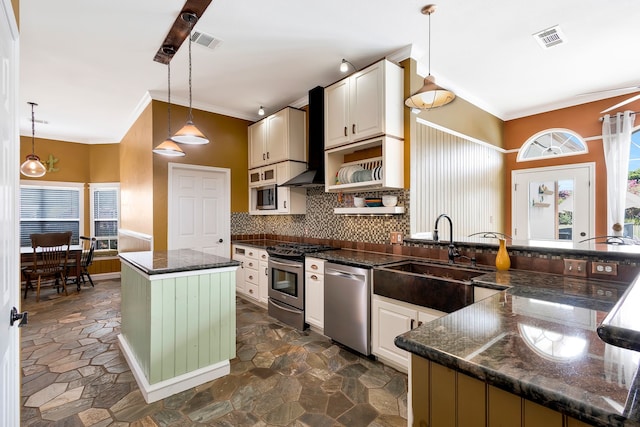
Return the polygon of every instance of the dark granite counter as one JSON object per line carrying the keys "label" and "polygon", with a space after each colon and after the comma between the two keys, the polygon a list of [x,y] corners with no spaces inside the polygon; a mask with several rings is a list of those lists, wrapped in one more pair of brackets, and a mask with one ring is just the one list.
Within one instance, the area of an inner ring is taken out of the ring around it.
{"label": "dark granite counter", "polygon": [[640,276],[634,281],[627,290],[597,329],[598,334],[605,342],[636,351],[640,351],[640,316],[638,312],[640,308]]}
{"label": "dark granite counter", "polygon": [[313,253],[308,255],[308,256],[320,259],[335,263],[357,267],[365,268],[369,268],[401,261],[408,259],[408,257],[404,256],[361,251],[346,249],[341,249],[337,250],[333,250]]}
{"label": "dark granite counter", "polygon": [[485,274],[477,279],[481,282],[512,286],[497,294],[441,318],[425,324],[396,338],[396,345],[415,354],[591,424],[601,426],[640,426],[640,376],[638,372],[640,353],[603,342],[595,331],[621,295],[624,286],[599,281],[570,278],[539,273],[508,271]]}
{"label": "dark granite counter", "polygon": [[127,252],[119,254],[120,258],[149,275],[212,269],[235,266],[239,266],[240,262],[226,258],[190,249],[177,249],[179,250],[159,251],[131,252]]}

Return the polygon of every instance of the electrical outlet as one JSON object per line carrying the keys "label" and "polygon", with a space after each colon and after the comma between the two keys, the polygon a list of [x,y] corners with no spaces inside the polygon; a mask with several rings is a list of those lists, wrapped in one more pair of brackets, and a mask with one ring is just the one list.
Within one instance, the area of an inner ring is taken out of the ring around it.
{"label": "electrical outlet", "polygon": [[595,261],[591,263],[591,272],[594,274],[599,274],[606,275],[617,276],[617,264],[609,262],[595,262]]}
{"label": "electrical outlet", "polygon": [[391,244],[401,244],[403,241],[403,237],[402,232],[391,232],[390,235],[390,240]]}
{"label": "electrical outlet", "polygon": [[564,274],[566,275],[583,277],[587,276],[587,260],[564,259]]}

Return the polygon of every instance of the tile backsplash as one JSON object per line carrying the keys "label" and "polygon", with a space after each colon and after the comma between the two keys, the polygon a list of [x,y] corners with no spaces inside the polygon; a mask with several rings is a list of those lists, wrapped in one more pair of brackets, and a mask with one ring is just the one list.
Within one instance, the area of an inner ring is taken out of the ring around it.
{"label": "tile backsplash", "polygon": [[[409,190],[402,190],[379,192],[343,193],[340,197],[339,193],[325,193],[323,187],[313,187],[307,189],[307,215],[250,215],[246,213],[231,213],[231,235],[257,234],[264,233],[309,238],[330,239],[380,244],[389,244],[390,233],[398,231],[407,236],[409,232]],[[382,194],[389,195],[394,195],[398,197],[398,206],[405,206],[405,213],[396,215],[340,215],[334,214],[333,209],[339,207],[346,207],[350,205],[353,196],[366,197],[381,197]]]}

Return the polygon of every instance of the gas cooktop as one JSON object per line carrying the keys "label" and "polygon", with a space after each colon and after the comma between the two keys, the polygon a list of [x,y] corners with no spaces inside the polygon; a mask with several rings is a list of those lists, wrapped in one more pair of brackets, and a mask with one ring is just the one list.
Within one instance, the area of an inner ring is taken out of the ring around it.
{"label": "gas cooktop", "polygon": [[331,246],[318,244],[298,243],[290,242],[292,243],[283,243],[272,246],[268,246],[266,250],[269,255],[275,257],[294,259],[303,259],[305,254],[335,249]]}

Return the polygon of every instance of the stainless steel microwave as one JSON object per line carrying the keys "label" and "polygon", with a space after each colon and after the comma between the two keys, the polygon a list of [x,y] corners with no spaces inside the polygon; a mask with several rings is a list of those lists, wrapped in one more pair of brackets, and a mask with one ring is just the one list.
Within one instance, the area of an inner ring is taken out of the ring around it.
{"label": "stainless steel microwave", "polygon": [[256,188],[256,210],[273,210],[277,209],[277,185],[273,184],[267,186]]}

